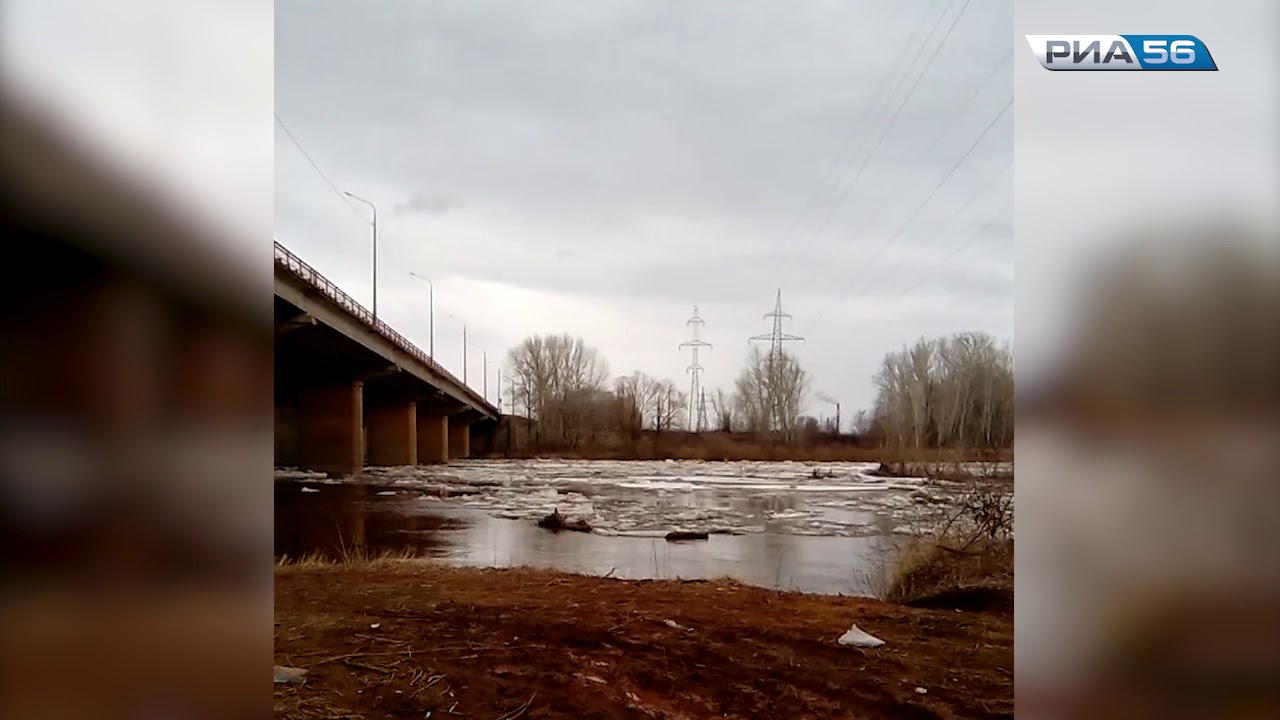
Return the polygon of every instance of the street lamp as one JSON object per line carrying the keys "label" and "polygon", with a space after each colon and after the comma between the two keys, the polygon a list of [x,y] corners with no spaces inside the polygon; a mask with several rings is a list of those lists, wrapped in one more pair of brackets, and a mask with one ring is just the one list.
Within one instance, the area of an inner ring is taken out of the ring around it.
{"label": "street lamp", "polygon": [[463,338],[463,380],[465,386],[467,383],[467,336],[466,323],[456,316],[449,314],[448,316],[462,324]]}
{"label": "street lamp", "polygon": [[377,324],[377,208],[373,203],[352,193],[343,191],[345,195],[370,206],[373,214],[373,220],[372,224],[373,230],[373,296],[372,312],[375,328]]}
{"label": "street lamp", "polygon": [[413,272],[408,273],[413,277],[426,282],[429,287],[429,357],[434,360],[434,303],[433,298],[434,290],[432,280]]}

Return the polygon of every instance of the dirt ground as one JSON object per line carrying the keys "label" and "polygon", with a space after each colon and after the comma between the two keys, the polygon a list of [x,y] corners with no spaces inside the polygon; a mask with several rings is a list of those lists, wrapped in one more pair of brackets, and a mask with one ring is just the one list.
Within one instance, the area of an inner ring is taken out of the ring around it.
{"label": "dirt ground", "polygon": [[[282,718],[666,718],[1001,718],[1013,716],[1013,614],[916,609],[861,599],[783,593],[722,581],[628,581],[527,570],[482,570],[403,562],[362,567],[280,567],[275,576],[275,664],[308,669],[305,684],[275,686],[275,716]],[[875,650],[838,646],[836,639],[853,623],[887,642]]]}

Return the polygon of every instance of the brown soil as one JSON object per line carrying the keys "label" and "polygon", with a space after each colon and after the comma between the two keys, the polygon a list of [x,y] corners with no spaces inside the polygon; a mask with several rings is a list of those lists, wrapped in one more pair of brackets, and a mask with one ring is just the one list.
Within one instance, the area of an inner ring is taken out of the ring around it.
{"label": "brown soil", "polygon": [[[1013,614],[975,613],[888,605],[874,600],[782,593],[730,582],[628,581],[527,570],[475,570],[402,562],[353,567],[278,567],[275,591],[275,664],[309,669],[304,685],[275,685],[275,715],[284,718],[676,718],[948,718],[1013,717]],[[868,650],[839,646],[835,640],[853,623],[887,643]]]}

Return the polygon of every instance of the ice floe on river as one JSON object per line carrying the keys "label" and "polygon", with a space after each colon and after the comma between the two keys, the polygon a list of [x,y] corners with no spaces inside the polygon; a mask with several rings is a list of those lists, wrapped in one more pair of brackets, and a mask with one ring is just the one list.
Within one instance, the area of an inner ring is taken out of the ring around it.
{"label": "ice floe on river", "polygon": [[[377,468],[346,482],[377,486],[378,495],[398,490],[396,496],[376,499],[404,504],[403,512],[477,511],[504,520],[536,521],[557,508],[565,517],[585,519],[598,534],[657,537],[673,530],[741,534],[770,531],[799,535],[861,536],[912,532],[913,523],[945,489],[925,478],[889,478],[876,476],[876,463],[516,460],[508,461],[475,460],[440,466]],[[277,478],[305,478],[310,485],[335,481],[290,471],[277,471]]]}

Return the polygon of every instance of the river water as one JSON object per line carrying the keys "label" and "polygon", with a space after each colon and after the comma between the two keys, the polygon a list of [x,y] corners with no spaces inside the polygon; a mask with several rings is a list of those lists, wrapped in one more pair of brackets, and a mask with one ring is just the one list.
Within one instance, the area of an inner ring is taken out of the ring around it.
{"label": "river water", "polygon": [[[923,478],[881,478],[872,474],[875,464],[847,463],[651,461],[476,461],[440,466],[390,468],[342,481],[285,470],[277,471],[275,498],[275,551],[277,556],[340,555],[344,552],[405,551],[447,563],[480,566],[528,566],[626,578],[707,578],[725,576],[760,586],[828,594],[874,594],[895,553],[941,490]],[[536,521],[552,511],[588,521],[594,532],[552,532],[538,527]],[[707,540],[676,542],[664,538],[672,530],[709,532]]]}

